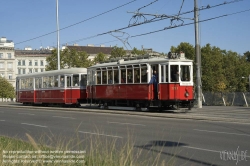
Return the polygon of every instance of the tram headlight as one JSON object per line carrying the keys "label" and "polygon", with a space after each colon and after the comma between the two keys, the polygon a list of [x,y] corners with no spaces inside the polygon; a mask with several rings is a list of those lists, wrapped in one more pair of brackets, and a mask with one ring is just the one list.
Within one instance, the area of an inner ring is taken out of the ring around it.
{"label": "tram headlight", "polygon": [[187,96],[188,98],[189,94],[186,90],[185,95],[186,98]]}

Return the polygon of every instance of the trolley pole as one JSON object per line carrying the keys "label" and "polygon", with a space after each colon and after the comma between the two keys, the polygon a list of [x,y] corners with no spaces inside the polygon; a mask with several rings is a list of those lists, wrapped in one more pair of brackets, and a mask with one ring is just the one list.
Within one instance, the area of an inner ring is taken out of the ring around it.
{"label": "trolley pole", "polygon": [[198,108],[202,108],[202,97],[201,80],[201,58],[200,51],[199,34],[199,28],[198,9],[197,0],[194,0],[194,10],[195,32],[195,46],[196,62],[196,85],[197,101],[197,106]]}
{"label": "trolley pole", "polygon": [[60,52],[59,37],[59,27],[58,12],[58,0],[56,0],[56,15],[57,29],[57,54],[58,66],[58,70],[60,70]]}

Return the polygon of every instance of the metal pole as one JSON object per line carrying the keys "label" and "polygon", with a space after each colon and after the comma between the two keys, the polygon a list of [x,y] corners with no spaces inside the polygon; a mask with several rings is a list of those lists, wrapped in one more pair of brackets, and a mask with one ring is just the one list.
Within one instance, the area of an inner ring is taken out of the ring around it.
{"label": "metal pole", "polygon": [[250,74],[249,76],[249,93],[250,91]]}
{"label": "metal pole", "polygon": [[59,27],[58,12],[58,0],[56,0],[56,14],[57,28],[57,52],[58,66],[58,70],[60,70],[60,52],[59,37]]}
{"label": "metal pole", "polygon": [[194,10],[195,32],[195,46],[196,62],[196,72],[197,80],[196,78],[197,98],[197,106],[198,108],[202,108],[202,100],[201,95],[202,97],[201,82],[201,59],[200,50],[199,35],[198,14],[198,9],[197,0],[194,0],[194,6],[195,4]]}

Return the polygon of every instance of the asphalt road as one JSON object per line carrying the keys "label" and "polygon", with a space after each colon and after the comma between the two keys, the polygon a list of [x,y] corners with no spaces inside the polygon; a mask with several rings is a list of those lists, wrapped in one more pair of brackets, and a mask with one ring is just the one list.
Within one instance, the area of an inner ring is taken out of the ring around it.
{"label": "asphalt road", "polygon": [[[119,146],[132,140],[134,149],[140,151],[142,155],[153,159],[159,155],[161,163],[164,159],[166,163],[177,165],[250,165],[250,124],[238,121],[235,123],[204,120],[201,121],[189,119],[179,119],[155,117],[135,115],[117,114],[88,112],[70,111],[54,110],[48,106],[46,109],[37,107],[32,109],[22,108],[0,107],[0,135],[4,135],[18,138],[27,139],[26,132],[38,141],[42,140],[51,146],[55,146],[55,144],[63,142],[67,144],[68,140],[75,138],[79,138],[79,140],[84,140],[83,143],[88,143],[90,137],[97,137],[101,140],[115,140],[117,145]],[[196,116],[204,114],[204,112],[195,110],[191,113],[188,113],[188,115]],[[238,152],[234,159],[230,158],[225,152]],[[218,117],[215,110],[211,108],[210,113],[212,117]],[[247,119],[248,112],[244,112],[245,116],[238,116],[239,119]],[[238,153],[243,151],[246,156],[239,156]],[[226,110],[233,113],[237,110]],[[243,161],[239,161],[239,158],[244,159]],[[69,107],[64,109],[72,110]],[[229,118],[234,118],[229,115]]]}

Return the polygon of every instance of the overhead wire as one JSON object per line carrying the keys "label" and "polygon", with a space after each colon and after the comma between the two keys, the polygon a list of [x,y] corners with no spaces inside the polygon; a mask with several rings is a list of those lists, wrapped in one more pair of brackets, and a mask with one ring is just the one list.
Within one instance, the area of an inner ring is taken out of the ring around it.
{"label": "overhead wire", "polygon": [[[87,37],[76,40],[62,44],[63,45],[68,44],[66,43],[71,43],[80,41],[89,39],[103,35],[111,33],[115,31],[118,31],[126,29],[137,26],[144,24],[150,23],[163,20],[166,19],[170,18],[168,17],[164,18],[155,19],[150,21],[143,22],[126,27],[121,28],[111,31],[110,31],[103,33]],[[63,30],[76,25],[87,21],[102,15],[117,9],[127,5],[136,1],[138,0],[133,0],[129,2],[112,9],[111,9],[107,11],[94,16],[84,20],[68,26],[60,29],[58,30]],[[207,5],[207,7],[202,7],[198,9],[199,11],[209,9],[220,6],[237,2],[243,1],[245,0],[232,0],[234,1],[224,2],[220,4],[214,5],[213,6]],[[23,41],[15,43],[15,45],[17,45],[23,43],[40,38],[57,32],[57,31],[53,31],[40,36]],[[178,15],[183,15],[186,14],[194,12],[194,10],[190,10],[190,11],[179,13]],[[157,1],[159,0],[156,0],[152,2],[151,3],[140,8],[139,9],[139,10],[148,6]],[[173,15],[173,16],[177,16],[177,15]],[[162,16],[164,16],[163,14]],[[183,1],[184,3],[184,0]]]}
{"label": "overhead wire", "polygon": [[[100,36],[107,34],[109,34],[113,32],[119,31],[133,27],[145,24],[154,22],[159,21],[166,19],[170,18],[169,17],[161,18],[162,17],[159,18],[151,21],[145,22],[143,22],[132,25],[124,27],[118,29],[105,32],[95,35],[94,35],[87,37],[79,39],[61,44],[64,45],[70,43],[80,42],[81,41],[94,38]],[[213,8],[213,7],[217,7],[219,6],[228,4],[242,1],[244,0],[234,0],[229,2],[224,2],[220,4],[215,5],[207,7],[207,8],[202,7],[197,10],[200,11]],[[190,10],[190,11],[183,12],[178,15],[182,15],[194,12],[194,10]],[[175,15],[171,15],[174,17],[175,17],[179,14]],[[187,24],[180,24],[180,25],[184,25],[184,26]],[[177,25],[172,26],[174,27],[179,26]],[[162,31],[164,30],[159,30]]]}
{"label": "overhead wire", "polygon": [[[130,36],[132,37],[130,38],[139,37],[137,36],[142,36],[150,34],[155,33],[166,30],[175,28],[189,25],[196,23],[197,22],[191,22],[193,23],[189,23],[176,26],[172,26],[166,27],[162,29],[158,30],[145,33],[137,35]],[[203,20],[197,21],[200,22],[204,22],[216,19],[223,17],[229,16],[245,12],[250,11],[250,9],[246,9],[248,10],[245,10],[229,14],[227,14],[211,18]]]}
{"label": "overhead wire", "polygon": [[[62,28],[60,29],[59,30],[60,31],[71,27],[79,24],[90,20],[105,14],[115,10],[122,7],[134,2],[138,0],[133,0],[131,1],[121,5],[109,10],[96,15],[91,17],[79,22],[73,24]],[[56,31],[58,30],[54,31],[47,33],[43,35],[38,36],[24,41],[18,42],[17,41],[16,45],[27,42],[33,40],[49,35],[58,32]]]}

